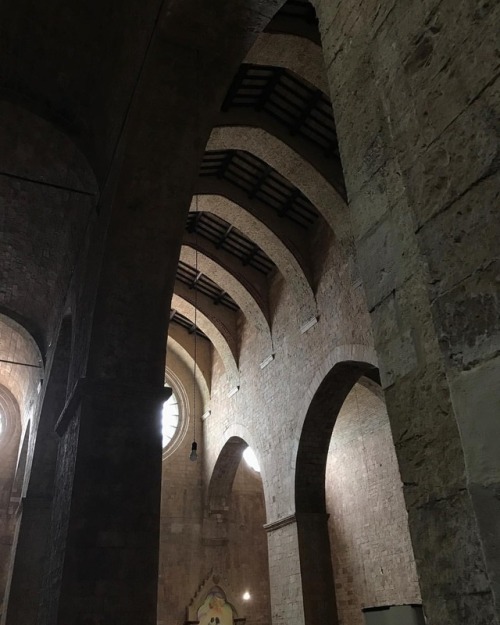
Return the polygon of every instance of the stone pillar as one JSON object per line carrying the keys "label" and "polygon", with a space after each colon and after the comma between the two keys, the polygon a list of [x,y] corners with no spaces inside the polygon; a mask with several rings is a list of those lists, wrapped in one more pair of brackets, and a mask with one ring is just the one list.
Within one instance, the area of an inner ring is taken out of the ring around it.
{"label": "stone pillar", "polygon": [[7,625],[35,625],[37,617],[49,536],[56,464],[59,439],[55,431],[55,423],[65,405],[71,344],[71,324],[69,319],[63,321],[54,355],[41,410],[37,431],[29,481],[26,495],[22,502],[22,511],[8,598],[6,621]]}
{"label": "stone pillar", "polygon": [[[499,435],[497,422],[489,409],[499,399],[492,387],[492,369],[475,365],[473,358],[488,359],[498,347],[498,283],[494,279],[494,241],[498,241],[498,218],[484,218],[494,203],[487,180],[498,167],[489,137],[497,136],[490,121],[499,104],[491,82],[496,70],[495,38],[498,9],[451,2],[383,2],[376,6],[360,2],[318,0],[317,4],[359,264],[369,308],[390,421],[403,484],[409,525],[428,625],[491,625],[500,621],[493,590],[498,579],[498,528],[490,528],[498,479],[499,456],[486,441]],[[474,356],[469,360],[460,357],[464,350],[447,349],[461,340]],[[486,414],[480,410],[475,382],[489,405]],[[476,209],[481,228],[468,227],[475,219]],[[474,373],[452,373],[457,370],[475,368]]]}
{"label": "stone pillar", "polygon": [[[186,54],[192,68],[197,56],[188,48],[180,49],[155,33],[106,188],[102,191],[99,212],[84,269],[76,274],[74,289],[75,350],[71,371],[71,394],[56,429],[61,436],[51,530],[51,552],[44,581],[38,625],[156,625],[162,460],[161,408],[171,391],[164,388],[168,315],[182,236],[198,162],[188,132],[174,121],[187,100],[194,106],[193,87],[188,79],[173,99],[171,86],[179,77],[179,65],[170,63],[173,58],[180,62]],[[166,60],[171,75],[158,85],[157,76],[164,72]],[[181,153],[190,165],[181,160]]]}
{"label": "stone pillar", "polygon": [[328,623],[332,625],[338,625],[338,620],[336,607],[335,590],[328,527],[328,514],[297,512],[296,517],[300,562],[305,623],[307,625],[315,625],[315,623]]}
{"label": "stone pillar", "polygon": [[171,390],[140,385],[134,386],[112,381],[86,382],[81,385],[80,408],[73,414],[64,415],[58,429],[65,428],[65,420],[79,419],[78,449],[74,469],[64,562],[56,621],[47,621],[64,625],[97,625],[108,623],[156,625],[156,616],[159,545],[159,514],[162,452],[161,431],[161,408]]}
{"label": "stone pillar", "polygon": [[299,539],[295,515],[287,517],[265,525],[264,528],[268,534],[268,544],[269,566],[271,598],[271,615],[273,625],[302,625],[306,624],[304,609],[302,585],[301,564],[299,554]]}

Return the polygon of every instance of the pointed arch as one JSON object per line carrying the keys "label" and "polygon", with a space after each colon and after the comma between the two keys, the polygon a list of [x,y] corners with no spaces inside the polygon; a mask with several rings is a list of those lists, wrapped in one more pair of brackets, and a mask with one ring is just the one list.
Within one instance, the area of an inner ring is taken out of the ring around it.
{"label": "pointed arch", "polygon": [[245,62],[260,65],[270,65],[288,69],[305,79],[323,92],[328,94],[329,90],[322,48],[311,40],[295,35],[284,33],[274,33],[262,32],[258,36],[254,44],[245,58]]}
{"label": "pointed arch", "polygon": [[[295,295],[295,299],[300,310],[300,321],[303,322],[316,314],[316,303],[311,284],[297,259],[287,246],[265,223],[236,203],[221,195],[201,194],[198,198],[198,209],[212,213],[231,223],[250,239],[254,240],[273,261],[280,271]],[[195,210],[195,203],[193,199],[190,210]]]}
{"label": "pointed arch", "polygon": [[0,314],[0,384],[10,390],[19,404],[23,426],[31,416],[35,414],[36,404],[39,398],[37,388],[43,377],[44,371],[42,356],[36,342],[30,333],[16,321],[4,314]]}
{"label": "pointed arch", "polygon": [[[250,323],[256,326],[259,332],[264,335],[267,345],[268,352],[272,351],[272,342],[269,319],[269,312],[260,306],[258,302],[242,283],[237,280],[233,275],[219,264],[199,251],[197,257],[197,262],[199,270],[206,275],[228,293],[241,309],[243,313]],[[184,244],[181,248],[180,260],[192,266],[195,264],[195,249]]]}
{"label": "pointed arch", "polygon": [[350,236],[350,223],[346,204],[334,187],[307,161],[279,139],[260,128],[239,126],[214,128],[207,144],[207,150],[241,150],[252,153],[272,167],[305,195],[317,209],[331,228],[338,239],[343,240]]}
{"label": "pointed arch", "polygon": [[[210,340],[221,358],[231,387],[239,386],[239,374],[237,362],[237,358],[236,339],[229,336],[224,335],[220,328],[216,325],[216,321],[211,319],[198,308],[197,317],[197,322],[198,326]],[[179,311],[182,315],[194,322],[194,304],[180,295],[177,291],[177,286],[172,298],[172,307]],[[188,288],[186,286],[186,292],[191,293]]]}
{"label": "pointed arch", "polygon": [[305,513],[322,514],[326,513],[325,500],[325,479],[326,461],[331,437],[335,421],[346,398],[354,386],[363,376],[375,381],[379,380],[378,369],[370,363],[358,361],[343,361],[335,364],[325,377],[315,392],[304,420],[298,448],[295,473],[295,504],[297,513]]}
{"label": "pointed arch", "polygon": [[229,499],[236,472],[240,464],[244,450],[249,446],[242,438],[235,436],[231,436],[225,443],[219,455],[215,464],[209,484],[208,493],[208,510],[209,514],[220,513],[225,513],[229,506]]}
{"label": "pointed arch", "polygon": [[[171,350],[185,365],[188,369],[192,370],[194,363],[194,335],[178,325],[174,323],[170,323],[167,341],[167,365],[169,364],[168,351]],[[197,380],[199,380],[200,390],[205,402],[210,397],[211,380],[211,363],[210,342],[205,339],[197,339],[197,352],[196,367],[198,371]]]}

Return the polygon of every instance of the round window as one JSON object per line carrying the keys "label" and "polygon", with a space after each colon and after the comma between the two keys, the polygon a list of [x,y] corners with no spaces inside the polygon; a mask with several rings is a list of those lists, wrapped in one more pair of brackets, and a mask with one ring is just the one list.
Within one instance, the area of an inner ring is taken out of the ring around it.
{"label": "round window", "polygon": [[162,426],[163,448],[166,448],[174,436],[179,426],[179,403],[174,391],[168,400],[163,404],[162,421]]}

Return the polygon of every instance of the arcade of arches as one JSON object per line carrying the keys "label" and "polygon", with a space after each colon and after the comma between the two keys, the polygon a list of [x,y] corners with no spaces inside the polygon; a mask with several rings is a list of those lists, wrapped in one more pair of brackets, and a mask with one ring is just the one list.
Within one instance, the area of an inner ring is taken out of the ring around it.
{"label": "arcade of arches", "polygon": [[[499,48],[500,3],[489,0],[148,0],[3,1],[0,11],[0,586],[2,625],[181,625],[212,622],[257,625],[500,625],[500,389]],[[189,461],[193,438],[197,443],[197,460]],[[252,462],[241,459],[247,448],[255,454]]]}

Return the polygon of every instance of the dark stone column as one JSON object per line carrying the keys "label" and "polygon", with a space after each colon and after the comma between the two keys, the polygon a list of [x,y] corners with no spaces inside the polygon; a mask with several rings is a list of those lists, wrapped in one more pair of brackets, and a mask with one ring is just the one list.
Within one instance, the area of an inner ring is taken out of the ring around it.
{"label": "dark stone column", "polygon": [[[229,83],[256,32],[257,25],[269,19],[272,9],[255,11],[255,27],[246,32],[248,12],[228,12],[222,1],[195,9],[188,1],[173,7],[167,2],[155,25],[109,175],[100,196],[99,213],[85,267],[78,271],[75,280],[75,352],[71,370],[71,386],[79,379],[57,428],[61,434],[52,521],[51,547],[38,625],[156,625],[162,447],[160,421],[161,406],[167,395],[163,386],[169,309],[182,239],[201,154]],[[235,23],[233,29],[222,16]],[[193,26],[186,30],[186,18]]]}
{"label": "dark stone column", "polygon": [[71,492],[71,510],[67,523],[67,538],[58,609],[46,609],[44,622],[62,625],[132,625],[137,623],[155,625],[159,546],[159,514],[162,452],[161,431],[161,408],[171,391],[164,387],[134,386],[112,381],[87,381],[80,383],[80,408],[73,416],[66,415],[59,425],[62,429],[74,419],[79,421],[78,447]]}
{"label": "dark stone column", "polygon": [[319,623],[327,623],[334,625],[338,623],[336,606],[334,580],[332,567],[328,527],[328,515],[323,513],[296,513],[296,518],[302,585],[305,625],[315,625]]}

